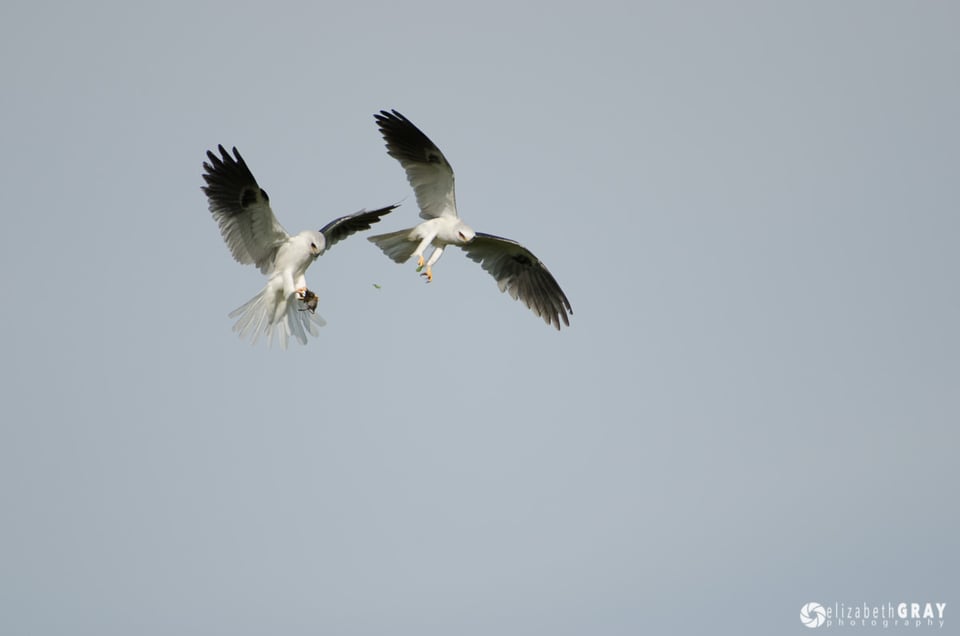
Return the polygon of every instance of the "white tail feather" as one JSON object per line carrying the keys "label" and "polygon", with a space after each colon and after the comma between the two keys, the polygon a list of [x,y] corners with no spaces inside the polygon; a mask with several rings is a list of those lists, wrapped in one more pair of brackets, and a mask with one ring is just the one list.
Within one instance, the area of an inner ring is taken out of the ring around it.
{"label": "white tail feather", "polygon": [[410,258],[417,247],[419,243],[419,239],[412,235],[414,228],[409,228],[404,230],[368,237],[368,240],[375,244],[390,258],[398,263],[404,263]]}
{"label": "white tail feather", "polygon": [[238,318],[232,329],[242,338],[250,338],[251,344],[255,344],[261,336],[265,336],[269,347],[276,336],[282,349],[286,349],[291,335],[303,344],[307,344],[307,334],[314,336],[319,334],[318,328],[327,324],[322,317],[304,308],[295,300],[289,301],[283,297],[282,289],[275,289],[268,283],[261,292],[229,314],[229,318]]}

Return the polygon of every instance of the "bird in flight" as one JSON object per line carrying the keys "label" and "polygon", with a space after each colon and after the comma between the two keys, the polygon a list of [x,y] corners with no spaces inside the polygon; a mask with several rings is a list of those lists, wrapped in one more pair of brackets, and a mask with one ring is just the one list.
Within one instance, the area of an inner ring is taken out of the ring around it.
{"label": "bird in flight", "polygon": [[205,186],[201,187],[208,198],[209,208],[234,259],[242,264],[255,264],[268,279],[262,291],[228,315],[238,319],[232,328],[243,337],[250,337],[253,344],[263,334],[270,344],[275,336],[283,349],[291,336],[306,345],[308,334],[315,336],[326,321],[314,312],[318,303],[318,296],[307,288],[305,272],[313,261],[336,243],[359,231],[368,229],[398,206],[394,205],[371,211],[365,210],[335,219],[318,231],[305,230],[291,237],[280,224],[271,209],[268,195],[258,184],[244,160],[234,146],[232,157],[221,144],[218,148],[220,156],[207,151],[209,162],[203,162]]}
{"label": "bird in flight", "polygon": [[[531,311],[559,330],[562,323],[568,327],[572,308],[562,289],[543,263],[529,250],[513,240],[475,231],[459,218],[456,206],[453,169],[439,149],[422,131],[396,110],[389,112],[384,110],[374,116],[386,144],[388,154],[400,162],[415,193],[423,222],[412,228],[369,237],[388,257],[398,263],[403,263],[415,256],[417,260],[417,270],[430,283],[433,279],[433,268],[448,245],[454,245],[462,249],[497,281],[500,290],[525,303]],[[428,245],[434,248],[426,261],[424,253]]]}

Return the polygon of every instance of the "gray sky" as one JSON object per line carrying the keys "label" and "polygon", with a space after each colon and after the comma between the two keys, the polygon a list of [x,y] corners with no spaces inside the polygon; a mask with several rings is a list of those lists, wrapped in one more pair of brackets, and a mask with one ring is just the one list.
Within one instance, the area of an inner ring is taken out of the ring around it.
{"label": "gray sky", "polygon": [[[797,616],[803,603],[940,601],[957,611],[960,378],[960,178],[959,8],[948,2],[637,3],[525,4],[487,2],[324,5],[167,2],[148,10],[135,3],[4,3],[0,9],[0,169],[6,209],[0,256],[5,273],[0,451],[0,634],[55,635],[806,633]],[[429,286],[360,237],[338,244],[307,272],[327,323],[318,340],[283,351],[239,341],[226,314],[261,289],[260,273],[232,262],[200,191],[203,154],[218,143],[239,147],[288,231],[315,228],[344,213],[404,201],[377,231],[413,226],[417,207],[399,164],[386,154],[371,115],[384,107],[399,109],[436,141],[456,170],[460,213],[476,229],[522,241],[549,266],[573,304],[572,328],[558,333],[499,291],[491,278],[456,249],[442,257]]]}

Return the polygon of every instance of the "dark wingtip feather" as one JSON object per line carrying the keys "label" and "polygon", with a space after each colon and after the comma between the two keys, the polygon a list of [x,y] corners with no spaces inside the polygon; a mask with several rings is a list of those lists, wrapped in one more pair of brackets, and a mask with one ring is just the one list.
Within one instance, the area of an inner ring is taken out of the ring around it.
{"label": "dark wingtip feather", "polygon": [[258,192],[265,201],[269,201],[265,191],[260,189],[253,175],[235,146],[232,157],[222,144],[218,144],[219,156],[208,150],[206,154],[209,161],[203,163],[204,172],[202,176],[206,184],[201,188],[213,204],[222,209],[229,210],[234,207],[244,208],[256,199]]}
{"label": "dark wingtip feather", "polygon": [[448,163],[434,142],[414,124],[396,110],[390,112],[383,110],[374,116],[381,134],[386,143],[388,154],[402,163],[410,161],[420,163]]}

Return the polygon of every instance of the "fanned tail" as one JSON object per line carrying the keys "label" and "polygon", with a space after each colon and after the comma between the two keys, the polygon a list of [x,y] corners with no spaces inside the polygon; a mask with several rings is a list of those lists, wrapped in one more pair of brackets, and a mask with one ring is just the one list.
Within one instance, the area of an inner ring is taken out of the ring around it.
{"label": "fanned tail", "polygon": [[410,236],[415,228],[409,228],[399,231],[368,237],[368,240],[377,245],[389,258],[398,263],[404,263],[410,258],[417,247],[420,239]]}
{"label": "fanned tail", "polygon": [[261,336],[265,336],[269,347],[276,337],[282,349],[286,349],[291,335],[302,344],[307,344],[307,334],[314,336],[319,334],[318,328],[326,324],[324,319],[307,308],[303,302],[295,299],[289,301],[283,297],[282,290],[274,289],[269,283],[261,292],[229,314],[229,318],[238,318],[232,329],[243,339],[250,338],[251,344],[255,344]]}

